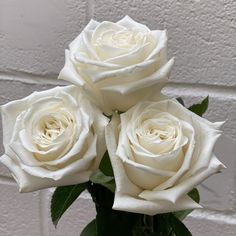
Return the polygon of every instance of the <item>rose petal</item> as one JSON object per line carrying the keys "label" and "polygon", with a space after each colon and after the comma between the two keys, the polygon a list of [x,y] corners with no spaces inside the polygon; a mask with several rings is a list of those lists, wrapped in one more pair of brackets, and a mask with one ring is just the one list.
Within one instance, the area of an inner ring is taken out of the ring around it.
{"label": "rose petal", "polygon": [[[155,64],[157,62],[154,60],[148,60],[134,65],[130,65],[130,66],[114,70],[106,71],[105,71],[93,76],[93,78],[91,78],[95,83],[100,82],[100,84],[102,80],[114,78],[119,77],[119,78],[125,75],[124,80],[131,79],[128,77],[140,75],[138,76],[141,78],[145,77],[144,76],[142,75],[146,72],[147,74],[147,68],[149,68],[149,73],[151,73],[150,68],[152,68],[151,66]],[[147,75],[145,75],[146,78]]]}
{"label": "rose petal", "polygon": [[195,202],[189,197],[188,196],[184,196],[178,200],[175,204],[166,200],[153,201],[149,201],[130,196],[131,195],[120,193],[121,192],[116,192],[115,194],[115,198],[113,206],[113,209],[116,210],[124,211],[142,214],[153,215],[165,213],[173,212],[190,209],[202,208],[200,205]]}
{"label": "rose petal", "polygon": [[144,31],[151,31],[143,24],[139,23],[135,21],[130,17],[127,14],[126,16],[121,19],[122,20],[117,21],[117,24],[123,26],[127,28],[139,28],[143,30]]}
{"label": "rose petal", "polygon": [[118,130],[117,130],[119,123],[119,116],[115,114],[114,114],[111,121],[105,130],[106,143],[107,145],[109,155],[113,169],[115,177],[116,185],[116,191],[122,191],[122,193],[127,193],[134,196],[140,193],[141,189],[131,182],[127,176],[121,161],[119,157],[116,156],[116,151],[118,139]]}
{"label": "rose petal", "polygon": [[193,189],[196,185],[200,183],[213,174],[217,173],[217,172],[226,167],[214,156],[212,156],[211,160],[207,169],[198,173],[198,174],[192,176],[179,183],[173,187],[172,188],[160,191],[157,190],[149,191],[146,190],[139,194],[139,197],[143,198],[147,200],[156,200],[154,201],[163,200],[167,200],[175,204],[182,195],[186,194]]}
{"label": "rose petal", "polygon": [[[76,51],[78,47],[78,45],[80,45],[81,38],[81,34],[77,37],[70,43],[69,48],[72,51]],[[89,23],[87,25],[84,30],[85,32],[88,31],[93,31],[100,23],[92,19],[91,19]]]}
{"label": "rose petal", "polygon": [[46,178],[40,178],[36,176],[31,175],[24,171],[17,162],[8,156],[7,155],[3,155],[0,159],[1,162],[10,170],[12,175],[17,183],[19,187],[19,192],[25,193],[28,192],[36,191],[44,188],[48,188],[53,186],[57,186],[70,185],[86,182],[89,178],[90,175],[91,177],[91,171],[79,172],[73,175],[69,175],[65,177],[59,181],[56,181],[52,179]]}
{"label": "rose petal", "polygon": [[85,82],[82,77],[78,74],[73,64],[72,63],[70,57],[71,59],[70,51],[66,50],[65,51],[65,64],[63,68],[60,72],[58,76],[58,80],[59,79],[67,80],[78,86],[84,86]]}
{"label": "rose petal", "polygon": [[[144,44],[137,47],[132,50],[128,51],[128,52],[118,56],[112,56],[109,58],[104,61],[107,62],[122,66],[128,66],[139,63],[146,59],[147,56],[153,48],[151,44],[152,43],[144,43]],[[142,57],[140,56],[141,54],[142,56]]]}
{"label": "rose petal", "polygon": [[67,165],[61,166],[57,169],[54,170],[52,169],[43,168],[43,166],[39,167],[35,166],[36,167],[26,165],[22,163],[18,163],[24,171],[31,175],[36,176],[42,178],[49,178],[58,181],[62,179],[66,176],[81,172],[90,170],[90,165],[91,167],[96,156],[96,145],[97,137],[95,137],[88,150],[83,155],[83,159],[81,156],[79,159],[77,155],[77,160]]}
{"label": "rose petal", "polygon": [[127,83],[116,85],[110,86],[106,86],[102,88],[103,91],[118,92],[123,95],[124,94],[128,94],[140,89],[149,88],[149,87],[159,83],[160,88],[165,85],[162,83],[166,82],[167,78],[168,74],[169,76],[170,71],[174,64],[174,59],[172,58],[161,68],[149,76],[146,77],[140,80],[135,81]]}

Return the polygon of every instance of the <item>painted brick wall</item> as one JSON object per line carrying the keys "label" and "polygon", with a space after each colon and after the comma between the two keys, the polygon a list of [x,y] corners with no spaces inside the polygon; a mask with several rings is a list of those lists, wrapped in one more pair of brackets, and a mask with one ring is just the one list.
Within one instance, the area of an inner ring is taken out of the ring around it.
{"label": "painted brick wall", "polygon": [[[152,29],[167,29],[169,37],[169,55],[176,57],[176,64],[171,76],[171,84],[163,91],[170,96],[182,96],[190,104],[197,101],[210,94],[210,106],[206,117],[212,121],[227,120],[222,130],[231,138],[236,141],[236,0],[191,0],[187,1],[175,0],[75,0],[4,0],[0,0],[0,104],[25,96],[36,90],[41,91],[64,82],[55,80],[64,63],[64,51],[68,44],[83,28],[90,19],[115,21],[127,14],[136,20],[145,23]],[[66,213],[56,230],[52,226],[49,215],[49,202],[52,191],[48,190],[26,194],[19,194],[16,186],[8,170],[0,164],[0,236],[60,236],[64,235],[75,236],[95,214],[92,203],[86,194]],[[229,168],[221,174],[208,180],[201,186],[203,210],[194,212],[187,218],[186,222],[195,236],[232,236],[236,234],[236,147],[229,142],[225,145],[224,140],[220,140],[216,151],[219,157]],[[0,153],[4,151],[1,144]]]}

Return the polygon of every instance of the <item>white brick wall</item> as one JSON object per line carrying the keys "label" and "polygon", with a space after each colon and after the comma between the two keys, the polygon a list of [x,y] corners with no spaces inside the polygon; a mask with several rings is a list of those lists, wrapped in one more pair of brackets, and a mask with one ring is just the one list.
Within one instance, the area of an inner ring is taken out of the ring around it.
{"label": "white brick wall", "polygon": [[[225,134],[236,140],[236,0],[194,0],[186,1],[170,0],[157,0],[153,1],[143,0],[60,0],[6,0],[0,0],[0,104],[25,96],[36,90],[43,90],[54,86],[60,82],[55,79],[64,62],[64,50],[68,44],[83,28],[91,17],[100,20],[110,20],[115,21],[127,14],[137,20],[145,23],[152,29],[167,29],[169,37],[169,54],[176,57],[176,64],[171,77],[171,83],[164,92],[171,96],[183,96],[188,104],[199,100],[209,93],[210,97],[210,106],[206,117],[212,121],[226,120],[224,127]],[[66,213],[56,230],[52,226],[49,215],[49,200],[52,192],[48,190],[27,194],[19,194],[8,170],[0,164],[0,236],[49,236],[76,235],[95,214],[91,200],[82,198]],[[236,234],[236,149],[234,145],[230,144],[222,149],[222,142],[220,140],[217,152],[220,159],[229,167],[223,173],[208,180],[200,187],[202,194],[202,203],[206,208],[201,211],[195,211],[186,221],[194,236],[232,236]],[[3,154],[3,148],[1,144],[0,153]]]}

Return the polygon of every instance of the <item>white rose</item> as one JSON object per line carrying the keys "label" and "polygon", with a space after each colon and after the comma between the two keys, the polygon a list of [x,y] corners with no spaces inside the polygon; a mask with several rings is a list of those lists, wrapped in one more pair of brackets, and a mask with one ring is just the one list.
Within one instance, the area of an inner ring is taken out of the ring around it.
{"label": "white rose", "polygon": [[138,104],[131,109],[121,115],[120,128],[118,117],[114,118],[106,129],[106,141],[114,172],[116,183],[116,190],[113,208],[119,210],[147,214],[151,215],[188,209],[199,208],[200,206],[189,197],[187,195],[195,186],[211,175],[217,172],[225,166],[216,158],[212,152],[214,145],[220,134],[219,128],[222,123],[212,123],[194,114],[174,100],[165,100],[157,102],[143,102]]}
{"label": "white rose", "polygon": [[92,19],[82,32],[69,46],[69,50],[66,50],[66,58],[65,65],[59,75],[59,79],[63,79],[69,81],[78,86],[84,86],[98,104],[105,112],[109,113],[113,110],[125,111],[142,99],[153,90],[157,93],[163,86],[166,81],[174,62],[174,59],[167,61],[167,36],[166,31],[155,30],[151,30],[144,25],[136,22],[127,16],[115,23],[105,21],[100,23]]}
{"label": "white rose", "polygon": [[19,186],[19,192],[27,192],[49,187],[56,186],[75,184],[87,181],[91,175],[98,167],[100,161],[106,149],[105,140],[105,127],[108,123],[107,118],[90,103],[78,88],[74,86],[68,86],[66,87],[58,87],[42,92],[35,92],[29,96],[23,99],[11,102],[1,107],[3,127],[3,141],[5,150],[5,154],[0,158],[0,161],[8,167]]}

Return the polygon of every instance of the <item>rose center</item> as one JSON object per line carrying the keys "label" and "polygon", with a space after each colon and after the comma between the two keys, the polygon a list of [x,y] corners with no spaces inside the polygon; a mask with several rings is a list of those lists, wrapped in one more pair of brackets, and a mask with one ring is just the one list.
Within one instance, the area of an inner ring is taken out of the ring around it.
{"label": "rose center", "polygon": [[68,127],[68,124],[60,120],[56,120],[55,118],[50,118],[50,119],[46,121],[42,129],[43,131],[44,137],[48,139],[54,139],[64,130]]}
{"label": "rose center", "polygon": [[96,43],[98,45],[106,45],[110,47],[114,47],[124,49],[129,49],[133,47],[138,44],[140,44],[144,36],[145,35],[139,32],[136,32],[128,30],[114,31],[116,30],[107,30],[106,32],[102,32],[104,33],[99,37],[97,38]]}
{"label": "rose center", "polygon": [[116,44],[117,46],[124,47],[128,45],[136,43],[134,41],[134,39],[133,34],[131,32],[127,31],[120,31],[122,32],[118,32],[112,35],[112,42]]}
{"label": "rose center", "polygon": [[43,146],[51,143],[58,138],[68,129],[73,128],[74,124],[74,120],[72,116],[69,112],[63,111],[57,111],[59,112],[52,113],[48,115],[41,117],[41,118],[38,123],[34,137],[35,143],[40,146],[43,145]]}
{"label": "rose center", "polygon": [[169,139],[173,139],[176,138],[176,132],[175,128],[165,124],[155,124],[155,126],[152,125],[154,124],[151,124],[144,128],[145,129],[144,136],[146,136],[148,138],[154,138],[158,139],[162,141]]}

